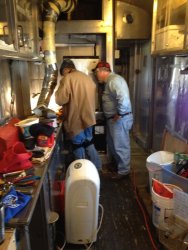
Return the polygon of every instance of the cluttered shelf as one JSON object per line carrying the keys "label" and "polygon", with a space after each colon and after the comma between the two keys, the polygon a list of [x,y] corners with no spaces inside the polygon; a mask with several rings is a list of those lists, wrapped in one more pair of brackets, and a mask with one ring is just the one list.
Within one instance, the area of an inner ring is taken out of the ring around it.
{"label": "cluttered shelf", "polygon": [[[54,129],[54,141],[52,146],[48,148],[43,146],[42,151],[45,153],[40,157],[36,158],[32,157],[32,167],[26,170],[18,171],[18,174],[15,176],[16,180],[10,189],[10,191],[13,186],[17,195],[19,194],[26,197],[30,197],[29,201],[16,215],[9,219],[5,226],[9,231],[9,228],[16,228],[16,234],[22,235],[17,243],[16,241],[16,249],[22,250],[23,249],[41,249],[45,246],[45,249],[52,249],[53,242],[53,238],[49,234],[50,232],[51,214],[55,212],[52,209],[54,208],[53,203],[52,193],[49,189],[54,186],[53,185],[54,180],[55,182],[57,166],[61,165],[61,160],[59,156],[59,151],[61,146],[62,136],[62,125],[60,122],[59,126]],[[4,175],[3,181],[11,177],[8,173],[3,173],[2,178]],[[16,186],[16,181],[21,178],[20,185]],[[2,244],[6,244],[6,233],[5,236],[5,240]],[[24,174],[28,178],[24,179]],[[56,219],[58,218],[58,214],[56,214]],[[35,241],[31,240],[35,238]],[[46,238],[50,238],[47,241]]]}

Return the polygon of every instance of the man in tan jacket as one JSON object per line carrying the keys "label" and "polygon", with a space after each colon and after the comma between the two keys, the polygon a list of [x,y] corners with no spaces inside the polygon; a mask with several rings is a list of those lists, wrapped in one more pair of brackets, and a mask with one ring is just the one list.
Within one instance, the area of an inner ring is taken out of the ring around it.
{"label": "man in tan jacket", "polygon": [[96,85],[90,77],[84,73],[76,70],[74,63],[69,59],[67,59],[62,62],[60,69],[60,73],[63,77],[60,81],[59,87],[55,93],[55,99],[57,104],[63,107],[64,123],[64,127],[69,138],[72,144],[73,152],[75,159],[82,159],[86,158],[92,161],[98,170],[101,170],[102,164],[98,154],[92,141],[93,137],[93,127],[96,123],[95,114],[95,101]]}

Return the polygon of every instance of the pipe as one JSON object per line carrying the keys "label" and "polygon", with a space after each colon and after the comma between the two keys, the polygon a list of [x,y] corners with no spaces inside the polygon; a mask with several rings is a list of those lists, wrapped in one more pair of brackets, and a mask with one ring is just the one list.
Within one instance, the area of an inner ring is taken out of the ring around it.
{"label": "pipe", "polygon": [[51,97],[57,84],[58,71],[56,58],[55,43],[55,27],[58,17],[61,12],[65,12],[70,13],[76,8],[77,0],[51,0],[44,2],[44,9],[43,32],[44,36],[43,39],[43,46],[45,66],[45,76],[43,82],[42,88],[37,105],[37,107],[32,111],[38,116],[45,116],[50,117],[54,115],[53,111],[47,108]]}

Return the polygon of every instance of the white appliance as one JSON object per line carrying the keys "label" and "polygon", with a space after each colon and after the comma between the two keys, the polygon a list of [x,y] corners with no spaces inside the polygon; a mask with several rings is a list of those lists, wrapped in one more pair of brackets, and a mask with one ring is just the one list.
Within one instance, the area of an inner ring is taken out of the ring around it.
{"label": "white appliance", "polygon": [[96,241],[97,236],[98,222],[99,199],[100,185],[100,181],[97,169],[92,162],[86,159],[79,159],[81,160],[76,160],[70,164],[67,170],[65,182],[65,234],[67,243],[78,244],[87,244]]}

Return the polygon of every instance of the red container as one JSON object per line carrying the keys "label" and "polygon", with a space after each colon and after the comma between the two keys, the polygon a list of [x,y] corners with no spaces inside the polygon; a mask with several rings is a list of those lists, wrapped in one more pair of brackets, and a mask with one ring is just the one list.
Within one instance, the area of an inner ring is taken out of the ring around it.
{"label": "red container", "polygon": [[54,182],[53,191],[55,192],[53,193],[54,195],[55,210],[59,215],[63,216],[64,214],[65,198],[65,181],[63,180],[59,180],[58,182],[58,180]]}
{"label": "red container", "polygon": [[0,126],[0,159],[4,158],[3,157],[3,153],[7,150],[11,148],[15,143],[19,141],[19,128],[15,126],[16,123],[20,121],[20,120],[16,118],[13,118],[8,122],[9,123],[3,126]]}
{"label": "red container", "polygon": [[51,133],[53,134],[49,137],[44,135],[39,135],[37,138],[37,146],[42,147],[47,147],[51,148],[54,144],[54,133]]}

